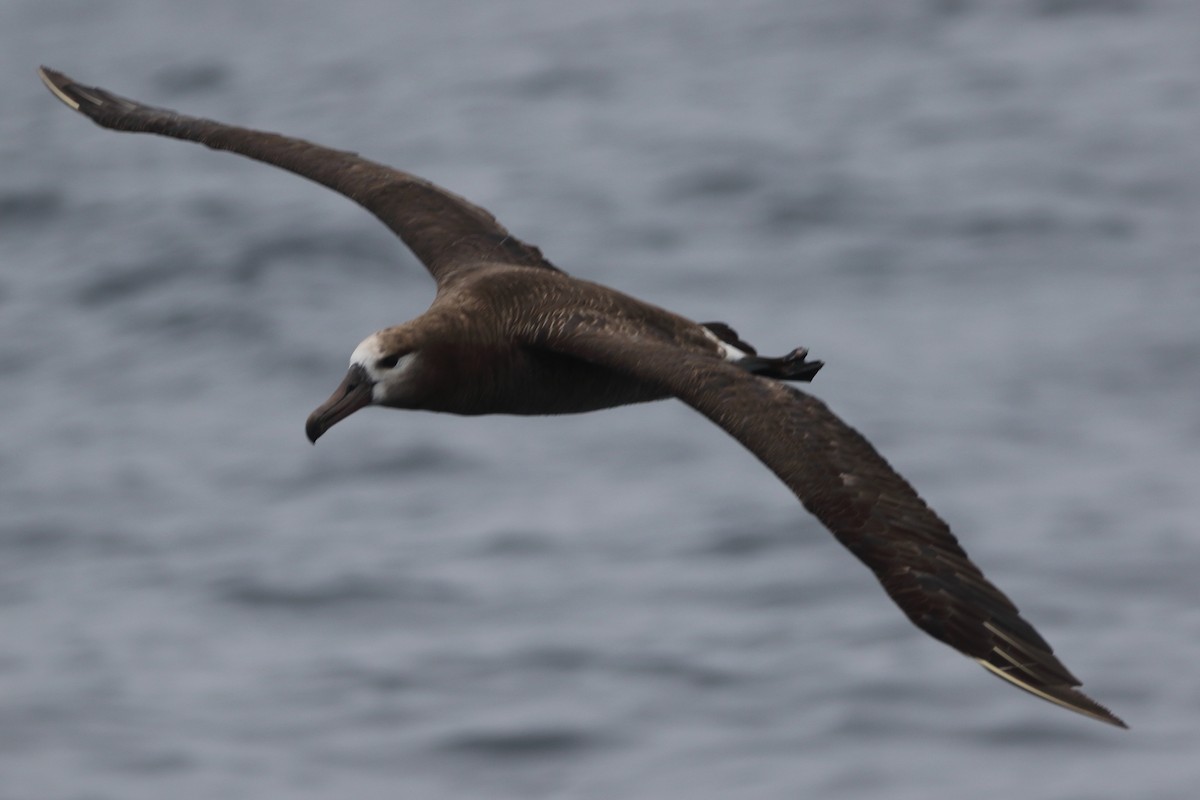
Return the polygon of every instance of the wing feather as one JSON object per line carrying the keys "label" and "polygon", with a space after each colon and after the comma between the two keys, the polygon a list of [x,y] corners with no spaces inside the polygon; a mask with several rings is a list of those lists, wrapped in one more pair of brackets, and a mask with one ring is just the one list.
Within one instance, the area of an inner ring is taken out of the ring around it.
{"label": "wing feather", "polygon": [[296,138],[230,125],[143,104],[98,88],[81,85],[62,73],[43,67],[38,71],[47,88],[63,103],[93,120],[99,126],[119,131],[149,133],[203,144],[213,149],[229,151],[287,170],[332,189],[366,208],[398,236],[428,268],[440,287],[466,271],[495,263],[557,269],[534,247],[512,236],[490,213],[453,193],[414,175],[363,158],[354,153],[332,149]]}
{"label": "wing feather", "polygon": [[841,543],[875,574],[885,591],[918,628],[977,661],[994,674],[1035,695],[1092,718],[1126,728],[1119,718],[1075,688],[1080,683],[1053,653],[1049,644],[1021,615],[1011,600],[982,574],[947,525],[867,441],[816,398],[783,383],[750,374],[720,359],[606,327],[602,321],[592,319],[564,326],[548,347],[622,372],[652,384],[684,401],[736,438],[780,478]]}

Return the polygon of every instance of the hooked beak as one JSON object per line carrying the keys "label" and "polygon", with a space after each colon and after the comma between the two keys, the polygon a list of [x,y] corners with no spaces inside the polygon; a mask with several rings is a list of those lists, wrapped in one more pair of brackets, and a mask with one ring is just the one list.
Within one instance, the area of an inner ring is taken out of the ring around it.
{"label": "hooked beak", "polygon": [[306,435],[314,445],[318,438],[335,424],[360,409],[370,404],[372,400],[373,383],[366,371],[362,366],[356,364],[351,366],[344,379],[328,400],[311,413],[306,423]]}

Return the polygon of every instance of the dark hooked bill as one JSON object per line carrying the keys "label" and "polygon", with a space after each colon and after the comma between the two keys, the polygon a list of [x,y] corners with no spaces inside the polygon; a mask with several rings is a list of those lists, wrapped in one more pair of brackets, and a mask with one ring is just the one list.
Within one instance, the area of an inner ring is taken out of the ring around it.
{"label": "dark hooked bill", "polygon": [[370,404],[372,400],[373,383],[363,367],[357,364],[350,367],[343,381],[326,402],[313,411],[306,423],[306,433],[309,440],[313,443],[330,428],[356,411]]}

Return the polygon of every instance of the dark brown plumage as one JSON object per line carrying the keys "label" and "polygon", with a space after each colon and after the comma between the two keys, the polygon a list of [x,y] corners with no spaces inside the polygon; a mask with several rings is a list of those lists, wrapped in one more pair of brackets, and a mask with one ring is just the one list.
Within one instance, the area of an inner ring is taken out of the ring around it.
{"label": "dark brown plumage", "polygon": [[971,561],[947,526],[864,438],[815,398],[780,381],[809,380],[820,366],[798,350],[782,358],[760,357],[723,323],[697,323],[602,286],[570,277],[548,262],[537,248],[511,236],[488,212],[425,180],[356,156],[288,137],[231,126],[140,104],[42,67],[41,78],[59,99],[103,127],[190,140],[272,164],[323,184],[362,205],[398,235],[428,268],[439,288],[429,311],[416,319],[374,334],[358,346],[343,384],[308,420],[307,433],[314,442],[332,425],[367,404],[468,414],[500,413],[527,414],[572,413],[675,396],[696,409],[753,451],[875,576],[891,598],[918,627],[1025,691],[1098,720],[1125,728],[1123,722],[1075,688],[1079,683],[1012,603]]}

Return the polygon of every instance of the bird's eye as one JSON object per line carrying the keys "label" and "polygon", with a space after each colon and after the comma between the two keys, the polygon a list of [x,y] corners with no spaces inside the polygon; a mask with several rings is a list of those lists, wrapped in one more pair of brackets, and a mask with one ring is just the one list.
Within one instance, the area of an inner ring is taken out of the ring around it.
{"label": "bird's eye", "polygon": [[397,366],[402,356],[400,352],[380,358],[376,363],[376,367],[380,369],[391,369]]}

